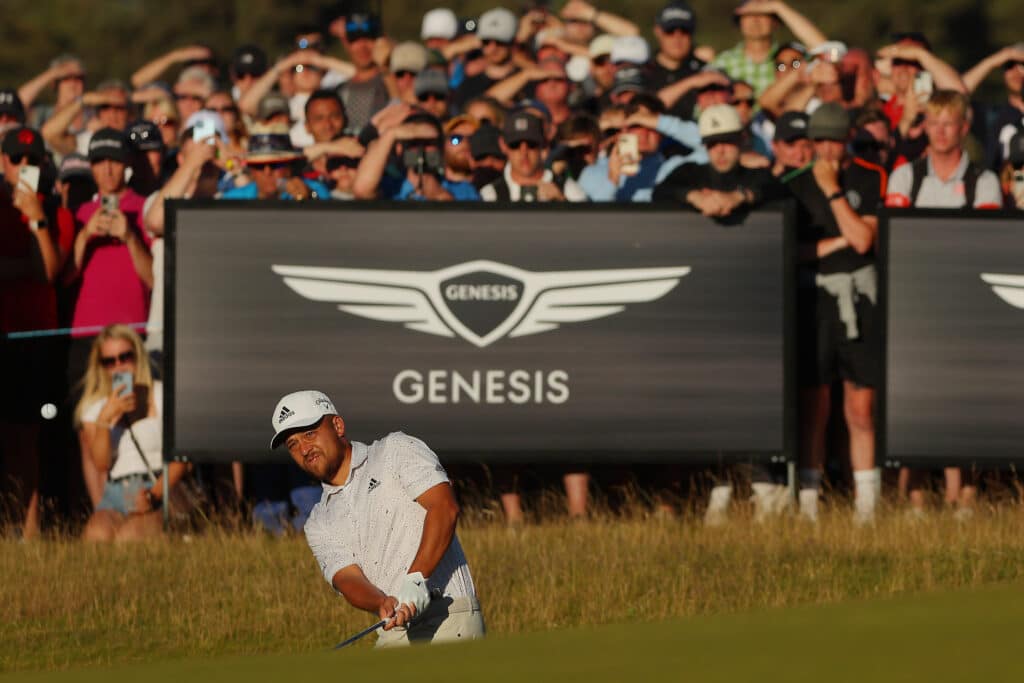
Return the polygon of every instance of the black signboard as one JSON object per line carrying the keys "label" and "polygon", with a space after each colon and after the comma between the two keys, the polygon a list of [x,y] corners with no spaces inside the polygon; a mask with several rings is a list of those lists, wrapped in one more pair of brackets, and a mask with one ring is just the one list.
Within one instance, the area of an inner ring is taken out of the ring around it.
{"label": "black signboard", "polygon": [[551,458],[674,459],[784,454],[791,452],[790,407],[786,391],[787,237],[783,212],[754,213],[740,226],[724,227],[693,213],[633,207],[530,207],[513,211],[476,204],[467,206],[174,202],[168,243],[166,444],[169,456],[213,460],[270,458],[271,411],[282,394],[313,387],[331,396],[356,440],[368,441],[397,429],[419,437],[450,459],[490,460]]}
{"label": "black signboard", "polygon": [[1020,213],[915,211],[895,212],[880,224],[888,262],[888,300],[887,379],[883,404],[886,417],[884,452],[890,465],[928,460],[985,465],[1003,461],[1024,461],[1024,224]]}

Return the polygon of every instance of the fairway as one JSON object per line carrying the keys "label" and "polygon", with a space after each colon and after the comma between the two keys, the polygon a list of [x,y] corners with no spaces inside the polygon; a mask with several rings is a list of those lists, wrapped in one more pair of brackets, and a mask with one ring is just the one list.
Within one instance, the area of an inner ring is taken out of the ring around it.
{"label": "fairway", "polygon": [[753,680],[764,675],[772,680],[815,681],[1001,681],[1018,680],[1024,669],[1019,653],[1019,638],[1024,625],[1024,586],[1016,585],[969,591],[820,607],[789,609],[642,624],[571,629],[519,636],[496,637],[477,643],[383,652],[360,649],[281,656],[268,655],[149,663],[123,668],[5,676],[1,680],[52,682],[177,681],[329,680],[472,681],[617,681],[672,680],[726,681]]}

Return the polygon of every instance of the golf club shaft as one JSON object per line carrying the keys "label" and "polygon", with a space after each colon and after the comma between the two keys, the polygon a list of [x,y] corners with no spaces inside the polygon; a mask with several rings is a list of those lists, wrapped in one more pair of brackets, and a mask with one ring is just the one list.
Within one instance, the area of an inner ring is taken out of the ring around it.
{"label": "golf club shaft", "polygon": [[333,648],[335,650],[342,648],[360,639],[382,627],[389,621],[384,619],[363,630],[340,643]]}

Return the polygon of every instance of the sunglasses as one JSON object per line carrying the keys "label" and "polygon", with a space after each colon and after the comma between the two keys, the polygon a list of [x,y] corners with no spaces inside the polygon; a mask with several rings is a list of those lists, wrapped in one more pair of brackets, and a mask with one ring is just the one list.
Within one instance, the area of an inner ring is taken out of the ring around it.
{"label": "sunglasses", "polygon": [[306,71],[317,73],[321,72],[321,68],[311,65],[298,64],[294,68],[294,73],[302,73]]}
{"label": "sunglasses", "polygon": [[84,81],[86,75],[82,74],[71,74],[63,77],[57,80],[58,84],[60,82],[71,80],[80,81]]}
{"label": "sunglasses", "polygon": [[416,77],[417,75],[416,71],[404,70],[399,70],[394,72],[394,76],[399,79],[404,78]]}
{"label": "sunglasses", "polygon": [[341,156],[334,157],[329,157],[326,162],[326,168],[329,173],[340,168],[346,168],[353,169],[357,168],[360,162],[360,158]]}
{"label": "sunglasses", "polygon": [[12,164],[15,165],[19,165],[26,160],[31,165],[40,165],[40,161],[28,154],[16,154],[14,155],[8,155]]}
{"label": "sunglasses", "polygon": [[529,140],[522,140],[515,143],[509,144],[509,147],[514,150],[519,150],[523,146],[530,150],[535,150],[540,149],[542,145],[537,142]]}
{"label": "sunglasses", "polygon": [[435,93],[426,93],[417,97],[419,102],[423,102],[434,101],[443,102],[447,101],[447,96]]}
{"label": "sunglasses", "polygon": [[108,110],[127,111],[127,105],[119,104],[101,104],[96,108],[100,111]]}
{"label": "sunglasses", "polygon": [[795,70],[800,69],[803,63],[801,59],[795,59],[788,63],[786,62],[780,62],[776,64],[776,70],[781,73],[789,69]]}
{"label": "sunglasses", "polygon": [[618,127],[610,127],[602,130],[602,135],[605,139],[610,138],[619,134],[622,128]]}
{"label": "sunglasses", "polygon": [[598,67],[602,67],[607,66],[610,62],[610,55],[600,55],[600,56],[592,58],[592,62],[594,66]]}
{"label": "sunglasses", "polygon": [[755,102],[754,98],[738,98],[734,100],[734,106],[753,106]]}
{"label": "sunglasses", "polygon": [[1020,67],[1024,67],[1024,61],[1010,61],[1005,63],[1004,64],[1003,68],[1005,71],[1009,71],[1015,68]]}
{"label": "sunglasses", "polygon": [[491,45],[495,45],[501,47],[508,47],[511,43],[495,40],[497,39],[486,39],[481,41],[482,45],[487,46]]}
{"label": "sunglasses", "polygon": [[666,35],[674,35],[683,34],[690,35],[690,32],[685,29],[681,27],[675,27],[668,29],[662,29],[662,33]]}
{"label": "sunglasses", "polygon": [[99,360],[101,366],[105,368],[110,368],[120,363],[134,362],[136,358],[136,355],[134,351],[126,351],[114,356],[101,356]]}
{"label": "sunglasses", "polygon": [[247,167],[255,171],[267,172],[268,171],[275,171],[290,168],[291,162],[283,161],[285,162],[275,162],[251,163],[247,164]]}
{"label": "sunglasses", "polygon": [[922,68],[920,63],[916,61],[897,58],[892,59],[892,66],[895,67],[902,66],[909,67],[913,67],[918,69]]}
{"label": "sunglasses", "polygon": [[457,146],[461,144],[465,138],[465,136],[457,134],[449,135],[448,142],[453,146]]}

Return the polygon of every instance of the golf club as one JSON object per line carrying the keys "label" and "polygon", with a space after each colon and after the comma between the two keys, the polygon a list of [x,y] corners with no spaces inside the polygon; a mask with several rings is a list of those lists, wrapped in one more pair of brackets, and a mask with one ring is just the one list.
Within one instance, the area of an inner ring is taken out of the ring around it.
{"label": "golf club", "polygon": [[384,619],[359,632],[335,646],[334,650],[340,649],[349,645],[359,640],[387,624],[389,620],[388,619]]}

